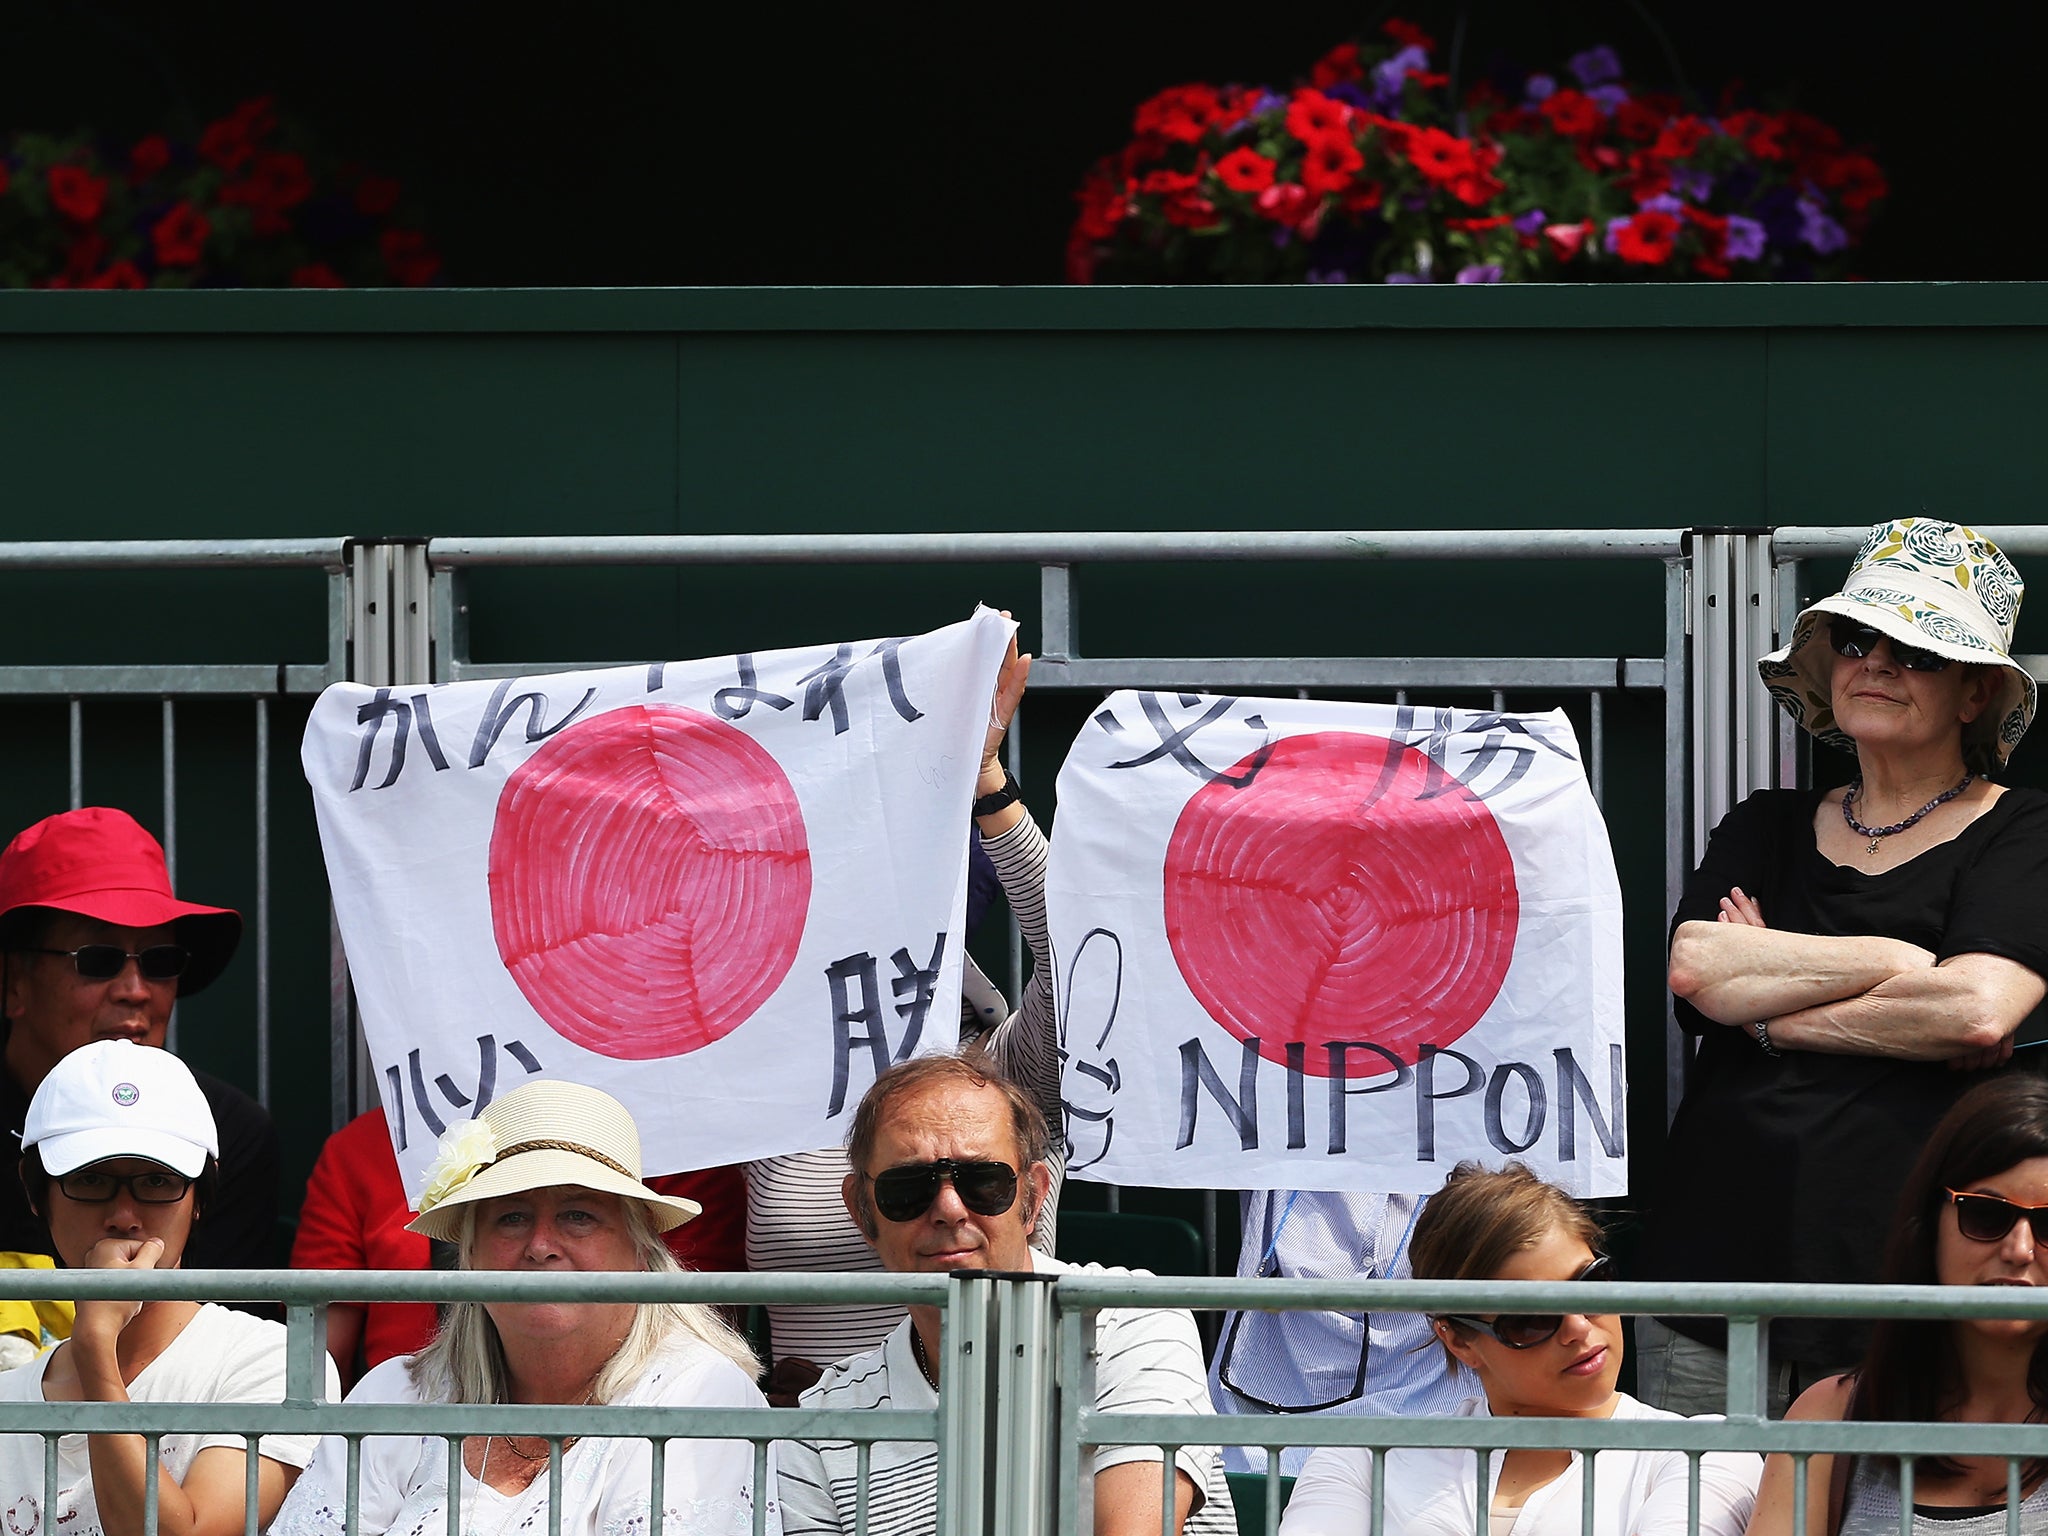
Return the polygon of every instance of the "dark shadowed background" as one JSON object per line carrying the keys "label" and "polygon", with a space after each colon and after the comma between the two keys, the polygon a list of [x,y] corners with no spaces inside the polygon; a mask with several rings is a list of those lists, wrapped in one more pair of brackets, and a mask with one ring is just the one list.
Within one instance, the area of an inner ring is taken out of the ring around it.
{"label": "dark shadowed background", "polygon": [[141,4],[128,0],[15,0],[0,55],[0,128],[94,126],[116,139],[219,114],[243,96],[272,90],[334,148],[402,178],[447,258],[448,280],[471,285],[926,284],[1058,282],[1072,189],[1091,158],[1121,146],[1136,102],[1185,79],[1288,84],[1330,45],[1401,13],[1438,35],[1440,65],[1464,16],[1463,77],[1505,60],[1554,70],[1576,49],[1607,41],[1642,84],[1669,85],[1675,69],[1708,98],[1739,76],[1763,105],[1801,105],[1877,151],[1894,192],[1857,265],[1869,279],[2014,279],[2041,275],[2044,215],[2027,149],[2036,138],[2040,28],[2035,7],[1970,0],[1929,8],[1750,0],[1554,0],[1340,4],[940,6],[805,8],[614,1],[562,7],[356,0],[349,4]]}

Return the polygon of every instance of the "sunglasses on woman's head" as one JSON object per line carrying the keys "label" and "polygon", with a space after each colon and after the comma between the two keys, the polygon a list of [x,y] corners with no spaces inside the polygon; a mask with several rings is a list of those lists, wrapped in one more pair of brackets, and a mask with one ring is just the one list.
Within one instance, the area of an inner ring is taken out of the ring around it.
{"label": "sunglasses on woman's head", "polygon": [[1831,647],[1837,654],[1849,659],[1862,659],[1870,655],[1880,640],[1890,640],[1891,655],[1906,670],[1931,673],[1943,672],[1950,664],[1951,659],[1926,649],[1900,643],[1872,626],[1849,618],[1834,615],[1829,622],[1829,640]]}
{"label": "sunglasses on woman's head", "polygon": [[2048,1245],[2048,1206],[2025,1206],[1994,1195],[1964,1192],[1948,1189],[1947,1193],[1956,1210],[1958,1229],[1963,1236],[1974,1241],[1989,1243],[2003,1240],[2022,1216],[2028,1220],[2035,1244]]}
{"label": "sunglasses on woman's head", "polygon": [[1017,1189],[1017,1171],[999,1161],[960,1161],[941,1159],[926,1163],[902,1165],[872,1176],[875,1209],[886,1219],[899,1223],[914,1221],[925,1214],[937,1198],[942,1182],[950,1181],[964,1206],[971,1212],[985,1216],[1001,1215],[1014,1205]]}
{"label": "sunglasses on woman's head", "polygon": [[[1552,1339],[1561,1329],[1565,1314],[1504,1314],[1489,1320],[1467,1315],[1443,1315],[1441,1321],[1486,1333],[1508,1348],[1518,1350],[1533,1348]],[[1595,1258],[1574,1277],[1574,1281],[1598,1282],[1612,1279],[1614,1266],[1610,1258],[1603,1255]]]}

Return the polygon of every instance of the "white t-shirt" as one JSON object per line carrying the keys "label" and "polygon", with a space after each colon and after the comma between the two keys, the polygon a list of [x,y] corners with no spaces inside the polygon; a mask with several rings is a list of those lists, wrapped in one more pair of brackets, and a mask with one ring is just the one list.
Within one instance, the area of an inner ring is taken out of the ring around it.
{"label": "white t-shirt", "polygon": [[[1684,1536],[1687,1530],[1688,1458],[1683,1452],[1607,1450],[1596,1453],[1594,1536]],[[1469,1536],[1475,1529],[1475,1452],[1469,1449],[1412,1447],[1391,1449],[1388,1455],[1383,1529],[1406,1536]],[[1323,1447],[1311,1453],[1281,1521],[1280,1536],[1365,1536],[1370,1529],[1371,1451],[1361,1447]],[[1763,1460],[1753,1453],[1717,1452],[1701,1456],[1699,1536],[1741,1536],[1753,1507]],[[1530,1497],[1511,1526],[1513,1536],[1580,1536],[1583,1456],[1575,1452],[1569,1470]],[[1615,1420],[1680,1418],[1619,1393]],[[1457,1417],[1490,1417],[1484,1398],[1460,1403]],[[1488,1461],[1488,1505],[1503,1452],[1494,1451]]]}
{"label": "white t-shirt", "polygon": [[[1177,1309],[1103,1309],[1097,1320],[1097,1409],[1112,1413],[1211,1413],[1199,1342],[1190,1314]],[[858,1453],[850,1441],[779,1442],[781,1495],[787,1536],[838,1536],[856,1531]],[[935,1409],[938,1397],[915,1360],[908,1318],[879,1348],[831,1367],[801,1398],[801,1407],[818,1409]],[[867,1531],[873,1536],[929,1536],[937,1516],[937,1455],[930,1442],[877,1442],[871,1452]],[[1175,1462],[1197,1488],[1197,1504],[1184,1527],[1184,1536],[1236,1536],[1235,1515],[1215,1446],[1180,1447]],[[1102,1446],[1093,1450],[1093,1471],[1131,1462],[1159,1463],[1157,1446]],[[1041,1273],[1127,1274],[1140,1272],[1065,1264],[1033,1251],[1034,1268]]]}
{"label": "white t-shirt", "polygon": [[[361,1440],[358,1536],[442,1536],[448,1528],[447,1443],[441,1436],[370,1436]],[[673,1440],[666,1447],[663,1520],[665,1536],[746,1536],[753,1526],[753,1449],[748,1441]],[[570,1446],[563,1457],[562,1536],[644,1536],[649,1528],[652,1457],[649,1441],[587,1437]],[[728,1358],[694,1339],[677,1338],[619,1404],[752,1408],[767,1406],[755,1384]],[[270,1528],[270,1536],[344,1536],[348,1445],[342,1437],[328,1436]],[[460,1490],[462,1529],[471,1536],[508,1536],[547,1529],[549,1476],[545,1471],[524,1491],[508,1496],[482,1485],[464,1469]],[[410,1356],[399,1356],[369,1371],[346,1399],[352,1403],[413,1403],[426,1401],[409,1375]],[[781,1531],[773,1502],[766,1513],[769,1536]]]}
{"label": "white t-shirt", "polygon": [[[216,1402],[275,1403],[285,1399],[287,1334],[284,1325],[207,1303],[127,1388],[133,1402],[201,1403]],[[0,1519],[10,1536],[39,1536],[44,1493],[44,1438],[38,1434],[0,1435]],[[59,1437],[56,1529],[64,1536],[100,1536],[101,1523],[91,1482],[87,1435],[74,1433]],[[246,1439],[238,1433],[167,1433],[159,1439],[160,1466],[182,1485],[199,1451],[218,1446],[246,1452]],[[0,1374],[0,1401],[27,1402],[43,1400],[43,1378],[55,1350],[26,1365]],[[268,1433],[259,1440],[259,1455],[297,1470],[310,1462],[318,1436]],[[329,1401],[339,1396],[338,1377],[327,1361]]]}

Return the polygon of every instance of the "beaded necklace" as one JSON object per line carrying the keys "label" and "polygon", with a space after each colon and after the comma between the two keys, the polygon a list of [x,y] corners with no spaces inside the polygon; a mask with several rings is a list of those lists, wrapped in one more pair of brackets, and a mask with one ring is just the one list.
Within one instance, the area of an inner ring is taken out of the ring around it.
{"label": "beaded necklace", "polygon": [[1885,827],[1870,827],[1858,821],[1851,806],[1863,793],[1863,782],[1859,776],[1845,792],[1841,804],[1844,820],[1854,833],[1871,839],[1865,852],[1867,856],[1877,854],[1881,839],[1903,832],[1914,826],[1935,809],[1962,794],[1974,782],[1975,772],[1966,772],[1960,782],[1935,797],[1903,820]]}

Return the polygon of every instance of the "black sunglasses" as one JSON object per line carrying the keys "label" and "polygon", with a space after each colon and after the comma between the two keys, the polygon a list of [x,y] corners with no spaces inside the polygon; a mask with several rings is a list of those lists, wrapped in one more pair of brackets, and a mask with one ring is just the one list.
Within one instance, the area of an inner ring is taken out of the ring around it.
{"label": "black sunglasses", "polygon": [[129,1174],[118,1174],[88,1167],[59,1176],[56,1181],[62,1193],[74,1202],[94,1204],[111,1202],[124,1187],[138,1204],[177,1204],[193,1186],[194,1180],[170,1170],[155,1169]]}
{"label": "black sunglasses", "polygon": [[118,977],[130,959],[136,961],[142,978],[154,981],[172,980],[182,975],[189,964],[189,951],[177,944],[154,945],[139,952],[131,952],[112,944],[90,944],[70,950],[28,946],[28,952],[69,957],[73,962],[77,973],[83,980],[106,981]]}
{"label": "black sunglasses", "polygon": [[1015,1202],[1018,1176],[1016,1170],[1003,1162],[941,1159],[932,1162],[897,1166],[871,1177],[876,1210],[886,1219],[899,1223],[913,1221],[924,1215],[937,1198],[942,1181],[950,1181],[964,1206],[976,1215],[993,1216],[1007,1212]]}
{"label": "black sunglasses", "polygon": [[2048,1206],[2026,1206],[1992,1195],[1960,1192],[1949,1188],[1947,1192],[1956,1210],[1958,1229],[1963,1236],[1974,1241],[1989,1243],[2003,1240],[2022,1216],[2028,1220],[2036,1244],[2048,1245]]}
{"label": "black sunglasses", "polygon": [[[1553,1338],[1562,1326],[1565,1314],[1501,1314],[1490,1320],[1467,1315],[1443,1315],[1441,1321],[1486,1333],[1508,1348],[1518,1350],[1532,1348]],[[1613,1261],[1605,1255],[1595,1258],[1573,1278],[1574,1282],[1600,1282],[1613,1278]]]}
{"label": "black sunglasses", "polygon": [[1880,640],[1889,640],[1892,657],[1905,669],[1920,672],[1937,673],[1945,670],[1951,663],[1949,658],[1926,649],[1898,642],[1870,625],[1841,616],[1833,616],[1829,623],[1829,640],[1831,647],[1837,654],[1849,659],[1862,659],[1870,655]]}

